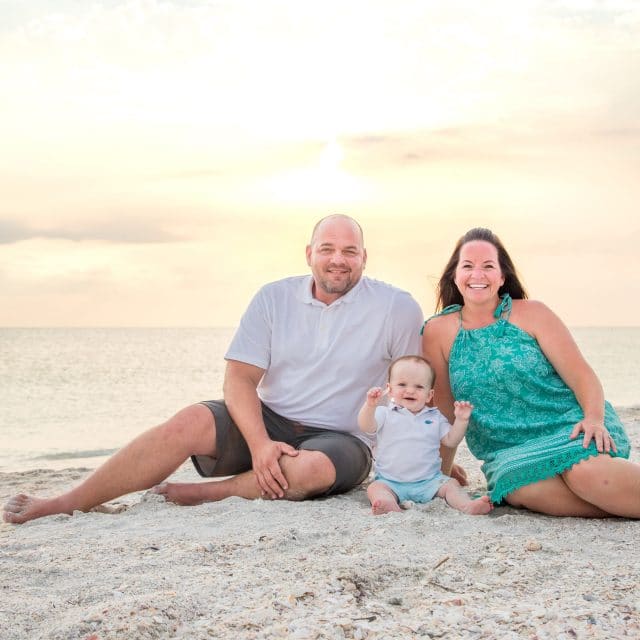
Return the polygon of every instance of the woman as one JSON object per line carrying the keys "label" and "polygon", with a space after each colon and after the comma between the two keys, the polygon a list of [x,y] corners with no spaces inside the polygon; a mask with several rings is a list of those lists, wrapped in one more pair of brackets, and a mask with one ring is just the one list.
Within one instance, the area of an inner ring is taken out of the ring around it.
{"label": "woman", "polygon": [[423,334],[423,352],[436,371],[435,404],[452,420],[454,398],[464,398],[475,405],[467,434],[467,443],[472,454],[482,460],[491,500],[551,515],[593,517],[618,516],[640,518],[640,465],[629,463],[629,440],[612,406],[605,402],[600,382],[579,351],[566,326],[547,306],[527,298],[511,259],[498,238],[490,230],[478,228],[468,232],[459,241],[438,284],[437,307],[442,312],[425,323]]}

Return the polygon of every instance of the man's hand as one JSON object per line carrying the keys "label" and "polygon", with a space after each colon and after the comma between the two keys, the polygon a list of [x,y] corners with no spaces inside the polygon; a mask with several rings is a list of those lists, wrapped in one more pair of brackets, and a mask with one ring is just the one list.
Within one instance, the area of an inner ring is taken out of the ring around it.
{"label": "man's hand", "polygon": [[285,477],[279,464],[279,460],[282,455],[288,455],[294,457],[298,455],[298,450],[283,442],[269,440],[252,454],[252,466],[260,489],[263,496],[271,499],[275,499],[284,497],[284,492],[289,488]]}

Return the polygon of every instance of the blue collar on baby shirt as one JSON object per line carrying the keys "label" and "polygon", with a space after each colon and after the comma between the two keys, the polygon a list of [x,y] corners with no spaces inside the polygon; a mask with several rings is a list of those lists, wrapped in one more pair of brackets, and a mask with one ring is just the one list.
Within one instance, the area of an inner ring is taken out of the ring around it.
{"label": "blue collar on baby shirt", "polygon": [[409,410],[394,403],[393,402],[390,408],[391,411],[406,412],[414,416],[414,417],[418,417],[431,412],[438,411],[437,407],[431,407],[425,406],[421,411],[416,414],[412,414]]}

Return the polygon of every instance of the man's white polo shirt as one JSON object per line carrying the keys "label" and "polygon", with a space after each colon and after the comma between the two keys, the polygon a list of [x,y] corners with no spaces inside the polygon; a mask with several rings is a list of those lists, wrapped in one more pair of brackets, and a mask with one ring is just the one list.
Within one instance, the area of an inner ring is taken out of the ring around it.
{"label": "man's white polo shirt", "polygon": [[263,402],[278,414],[306,425],[350,432],[368,442],[357,426],[357,414],[370,387],[385,384],[389,363],[400,356],[420,353],[420,330],[423,320],[421,309],[410,294],[385,283],[364,277],[346,294],[328,306],[312,296],[312,275],[287,278],[264,286],[256,294],[242,318],[225,358],[251,364],[266,371],[258,387],[258,393]]}

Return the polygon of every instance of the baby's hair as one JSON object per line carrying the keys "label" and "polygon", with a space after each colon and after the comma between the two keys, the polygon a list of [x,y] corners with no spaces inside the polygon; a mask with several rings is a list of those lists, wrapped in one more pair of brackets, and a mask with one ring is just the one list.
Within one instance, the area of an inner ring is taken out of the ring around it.
{"label": "baby's hair", "polygon": [[393,369],[397,363],[405,361],[418,363],[419,364],[423,364],[427,368],[430,375],[429,379],[430,381],[430,388],[433,388],[435,381],[435,372],[432,367],[429,361],[425,358],[421,356],[413,355],[406,355],[398,358],[391,363],[388,370],[388,382],[390,382]]}

